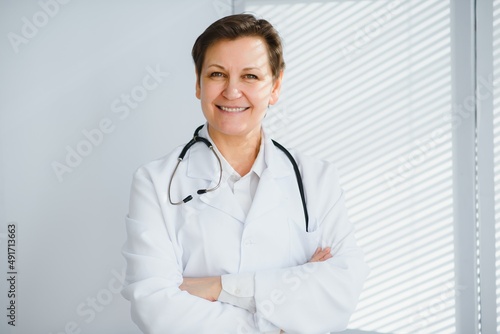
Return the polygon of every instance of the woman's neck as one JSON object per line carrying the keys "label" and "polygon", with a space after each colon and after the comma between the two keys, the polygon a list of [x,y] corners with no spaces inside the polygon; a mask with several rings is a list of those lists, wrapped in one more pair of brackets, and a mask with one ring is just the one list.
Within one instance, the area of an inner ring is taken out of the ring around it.
{"label": "woman's neck", "polygon": [[208,126],[208,131],[211,138],[214,142],[220,152],[226,160],[240,176],[246,175],[251,169],[259,152],[261,143],[261,132],[260,130],[255,133],[252,133],[246,136],[226,136],[210,130]]}

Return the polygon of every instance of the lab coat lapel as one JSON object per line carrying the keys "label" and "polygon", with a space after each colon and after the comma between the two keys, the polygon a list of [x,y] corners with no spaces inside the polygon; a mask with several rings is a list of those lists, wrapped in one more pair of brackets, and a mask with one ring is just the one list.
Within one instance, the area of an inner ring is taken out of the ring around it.
{"label": "lab coat lapel", "polygon": [[289,182],[294,182],[293,168],[288,159],[266,136],[265,149],[265,159],[267,167],[262,174],[254,197],[252,205],[248,214],[247,221],[253,220],[282,205],[284,200],[287,196],[286,191],[283,187],[283,183],[277,181],[283,178],[290,178]]}
{"label": "lab coat lapel", "polygon": [[[243,210],[235,198],[228,185],[224,182],[219,188],[212,192],[209,192],[205,194],[200,196],[200,200],[214,208],[219,210],[231,216],[239,221],[243,223],[245,219],[245,214]],[[215,186],[216,182],[212,184]]]}
{"label": "lab coat lapel", "polygon": [[[187,177],[194,179],[203,179],[211,181],[208,188],[211,188],[216,186],[218,182],[221,170],[214,153],[203,143],[198,143],[189,150]],[[242,209],[232,193],[224,179],[223,179],[218,189],[211,192],[208,192],[199,196],[201,201],[216,209],[225,213],[242,222],[245,220],[245,215]],[[198,189],[194,189],[192,191],[194,192]]]}
{"label": "lab coat lapel", "polygon": [[248,214],[247,221],[253,220],[276,208],[282,204],[284,196],[284,192],[272,174],[269,170],[265,170],[260,178],[258,186],[250,209]]}

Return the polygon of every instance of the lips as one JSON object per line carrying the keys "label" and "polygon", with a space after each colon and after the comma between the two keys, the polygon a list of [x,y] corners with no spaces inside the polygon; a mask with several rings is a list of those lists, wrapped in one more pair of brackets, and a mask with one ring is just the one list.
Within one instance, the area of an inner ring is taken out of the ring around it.
{"label": "lips", "polygon": [[250,108],[248,107],[229,107],[221,106],[217,105],[217,107],[221,110],[226,112],[235,113],[242,112]]}

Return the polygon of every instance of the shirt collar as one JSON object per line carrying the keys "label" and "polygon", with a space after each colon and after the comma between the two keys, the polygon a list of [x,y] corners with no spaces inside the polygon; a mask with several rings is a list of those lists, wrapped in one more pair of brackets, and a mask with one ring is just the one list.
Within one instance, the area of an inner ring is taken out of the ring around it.
{"label": "shirt collar", "polygon": [[[213,146],[216,153],[221,160],[222,167],[225,178],[235,175],[241,177],[227,161],[221,153],[212,139],[209,134],[207,124],[200,130],[199,135],[208,139]],[[265,150],[266,145],[265,144],[266,139],[264,131],[261,131],[261,141],[259,151],[252,167],[249,173],[254,173],[260,177],[267,166]]]}

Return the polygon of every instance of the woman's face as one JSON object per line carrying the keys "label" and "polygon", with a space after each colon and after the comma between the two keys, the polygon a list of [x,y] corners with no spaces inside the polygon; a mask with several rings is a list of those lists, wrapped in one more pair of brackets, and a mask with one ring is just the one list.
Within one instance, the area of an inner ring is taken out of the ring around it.
{"label": "woman's face", "polygon": [[199,80],[197,80],[196,93],[197,98],[201,100],[201,104],[204,115],[208,122],[211,136],[239,136],[248,137],[253,135],[260,136],[261,122],[265,115],[268,106],[277,102],[281,86],[282,72],[279,78],[273,80],[266,43],[260,38],[256,37],[243,37],[231,41],[227,40],[219,41],[207,49]]}

